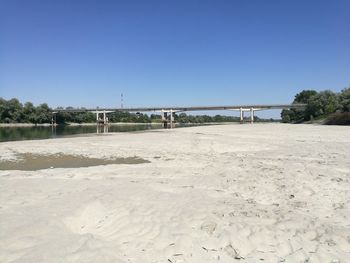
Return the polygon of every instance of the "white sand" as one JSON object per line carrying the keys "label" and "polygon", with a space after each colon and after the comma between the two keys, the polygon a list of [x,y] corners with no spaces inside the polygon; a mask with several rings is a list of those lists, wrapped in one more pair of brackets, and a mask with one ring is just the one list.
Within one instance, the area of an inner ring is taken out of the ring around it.
{"label": "white sand", "polygon": [[0,262],[161,262],[338,262],[350,262],[350,127],[270,124],[238,125],[199,127],[86,137],[0,143],[0,154],[3,159],[15,158],[15,153],[59,153],[82,154],[94,157],[127,157],[138,156],[152,162],[138,165],[112,165],[70,169],[52,169],[36,171],[0,171]]}

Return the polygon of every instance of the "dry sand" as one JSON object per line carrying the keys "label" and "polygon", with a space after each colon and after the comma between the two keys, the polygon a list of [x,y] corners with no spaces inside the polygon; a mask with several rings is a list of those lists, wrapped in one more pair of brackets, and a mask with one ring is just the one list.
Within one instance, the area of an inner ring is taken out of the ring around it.
{"label": "dry sand", "polygon": [[88,156],[92,158],[130,158],[136,156],[151,162],[136,164],[115,164],[78,168],[60,168],[32,171],[0,171],[0,262],[154,262],[174,263],[189,262],[350,262],[350,127],[299,125],[264,124],[246,125],[211,126],[85,137],[0,143],[1,160],[12,160],[21,154],[63,154]]}

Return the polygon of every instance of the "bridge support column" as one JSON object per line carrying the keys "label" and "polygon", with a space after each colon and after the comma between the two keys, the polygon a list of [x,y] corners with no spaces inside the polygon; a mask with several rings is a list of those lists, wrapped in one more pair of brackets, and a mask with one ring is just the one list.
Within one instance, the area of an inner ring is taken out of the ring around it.
{"label": "bridge support column", "polygon": [[173,111],[171,108],[170,113],[170,129],[174,128],[173,127]]}
{"label": "bridge support column", "polygon": [[244,112],[242,108],[240,108],[240,123],[243,124],[244,116]]}
{"label": "bridge support column", "polygon": [[161,117],[163,125],[163,129],[164,127],[166,129],[168,125],[167,122],[167,111],[166,113],[163,109],[161,112]]}
{"label": "bridge support column", "polygon": [[96,111],[96,121],[97,125],[99,121],[99,113],[100,112]]}
{"label": "bridge support column", "polygon": [[106,121],[106,113],[107,112],[103,111],[103,124],[106,125],[107,124]]}
{"label": "bridge support column", "polygon": [[250,123],[252,124],[254,121],[254,110],[252,107],[250,110]]}
{"label": "bridge support column", "polygon": [[52,116],[51,122],[52,126],[56,126],[56,112],[54,112],[53,111]]}
{"label": "bridge support column", "polygon": [[167,110],[169,109],[164,110],[165,109],[161,110],[161,119],[163,126],[164,129],[169,128],[171,129],[175,127],[175,123],[174,114],[175,113],[178,111],[171,109]]}

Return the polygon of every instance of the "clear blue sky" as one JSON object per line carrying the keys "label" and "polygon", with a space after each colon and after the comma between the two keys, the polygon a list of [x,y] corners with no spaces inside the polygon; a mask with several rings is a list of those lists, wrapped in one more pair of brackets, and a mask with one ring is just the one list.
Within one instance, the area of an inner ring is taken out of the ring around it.
{"label": "clear blue sky", "polygon": [[350,0],[254,1],[246,0],[236,1],[146,0],[142,1],[72,0],[0,0],[0,97],[8,98],[17,97],[23,102],[32,100],[35,104],[46,102],[51,106],[84,106],[89,107],[120,106],[120,94],[124,92],[125,106],[203,105],[262,103],[290,103],[296,93],[304,89],[331,89],[337,92],[350,84]]}

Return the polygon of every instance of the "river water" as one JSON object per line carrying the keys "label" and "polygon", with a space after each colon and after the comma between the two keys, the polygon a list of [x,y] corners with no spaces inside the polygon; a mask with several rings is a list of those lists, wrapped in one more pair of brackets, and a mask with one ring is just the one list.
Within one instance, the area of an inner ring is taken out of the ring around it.
{"label": "river water", "polygon": [[53,127],[49,126],[21,127],[0,127],[0,142],[9,141],[21,140],[44,139],[78,135],[87,134],[98,134],[120,132],[126,132],[139,131],[153,129],[160,129],[162,128],[161,124],[139,124],[135,125],[130,124],[126,125],[119,125],[99,126],[95,125],[81,126],[59,126]]}
{"label": "river water", "polygon": [[[71,136],[75,136],[87,134],[101,134],[105,133],[126,132],[140,131],[144,130],[157,129],[162,129],[162,124],[154,123],[152,124],[128,124],[101,126],[93,125],[71,126],[70,125],[62,126],[59,125],[55,127],[47,126],[19,127],[0,127],[0,142],[10,141],[27,140],[42,139],[57,138]],[[203,125],[209,125],[207,124],[178,124],[177,122],[176,127],[185,127]]]}

